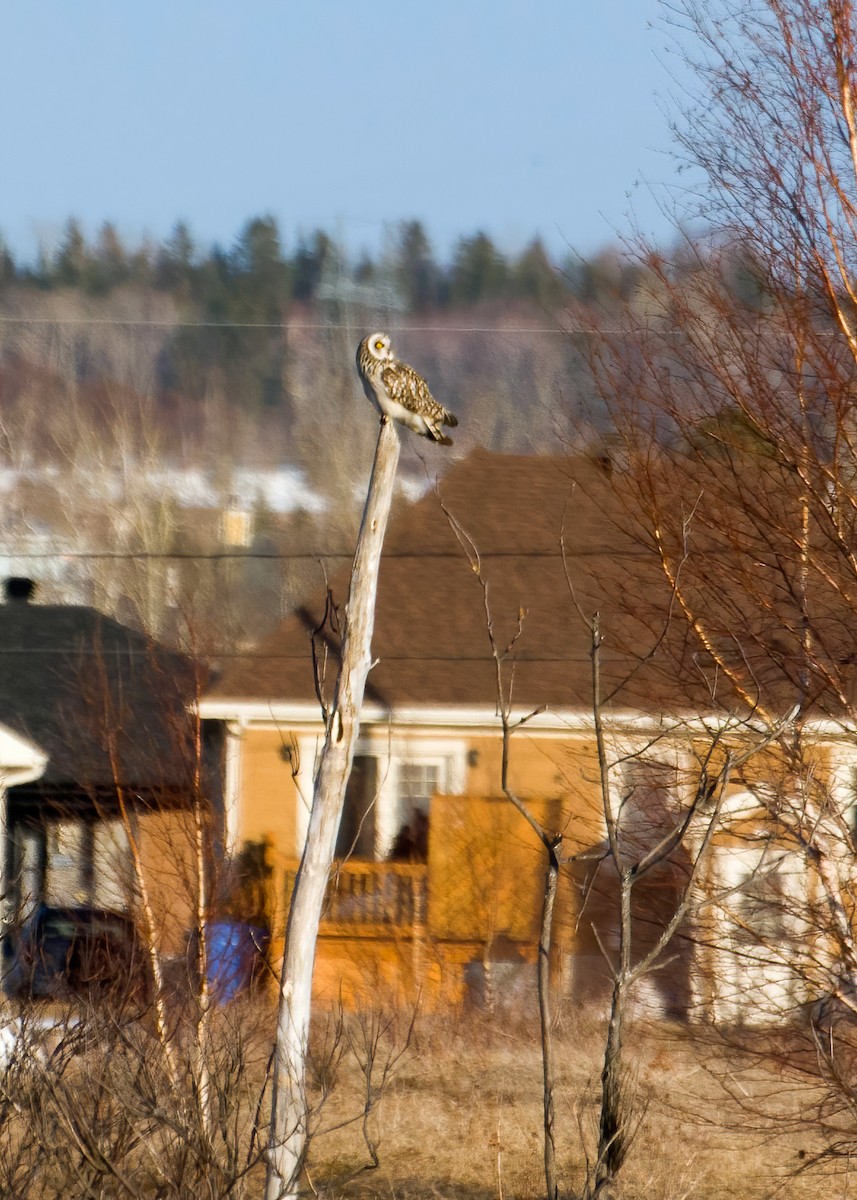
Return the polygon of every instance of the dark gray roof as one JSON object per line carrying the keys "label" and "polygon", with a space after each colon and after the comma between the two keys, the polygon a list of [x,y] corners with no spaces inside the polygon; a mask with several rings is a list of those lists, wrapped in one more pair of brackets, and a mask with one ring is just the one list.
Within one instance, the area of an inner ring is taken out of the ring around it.
{"label": "dark gray roof", "polygon": [[181,786],[189,773],[187,750],[190,728],[186,705],[192,697],[193,674],[189,660],[164,650],[145,636],[88,607],[43,605],[19,600],[0,605],[0,723],[32,740],[50,756],[40,786],[90,792],[114,787],[117,781],[130,789],[145,790]]}

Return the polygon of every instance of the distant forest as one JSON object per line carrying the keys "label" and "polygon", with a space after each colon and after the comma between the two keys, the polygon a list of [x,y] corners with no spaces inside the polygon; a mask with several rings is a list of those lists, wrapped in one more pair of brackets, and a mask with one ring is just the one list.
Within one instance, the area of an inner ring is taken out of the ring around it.
{"label": "distant forest", "polygon": [[[348,554],[377,437],[377,416],[362,394],[353,363],[357,342],[371,328],[388,328],[397,352],[426,376],[436,396],[460,418],[451,452],[405,433],[399,479],[425,488],[456,458],[478,448],[510,453],[601,452],[610,431],[603,391],[591,377],[601,332],[629,321],[672,322],[662,290],[663,266],[607,250],[590,260],[552,264],[538,239],[510,259],[482,232],[461,239],[447,264],[439,263],[419,222],[402,223],[377,259],[350,260],[330,236],[319,230],[286,252],[276,220],[265,215],[248,221],[231,248],[201,248],[181,222],[164,242],[127,247],[109,223],[89,242],[76,221],[69,221],[54,253],[25,264],[0,247],[0,551],[10,572],[38,570],[45,597],[64,602],[73,594],[165,636],[170,596],[184,595],[217,643],[228,643],[247,624],[258,632],[260,596],[276,595],[262,606],[267,617],[290,609],[318,578],[313,556]],[[162,480],[190,470],[218,495],[223,512],[235,505],[254,512],[245,568],[226,577],[213,558],[227,536],[213,513],[180,508]],[[246,469],[297,472],[302,491],[291,511],[271,511]],[[728,288],[752,302],[756,286],[751,269],[736,256]],[[701,262],[675,256],[669,270],[691,281]],[[97,553],[106,547],[117,559],[101,561]],[[170,556],[184,564],[180,578]]]}
{"label": "distant forest", "polygon": [[[0,238],[0,409],[5,431],[33,460],[54,453],[53,408],[68,416],[69,388],[85,422],[88,387],[109,384],[112,407],[125,410],[142,398],[164,439],[163,454],[169,462],[210,466],[219,461],[300,466],[313,486],[333,496],[350,496],[375,433],[356,384],[352,358],[359,338],[373,327],[389,327],[398,353],[426,375],[436,393],[460,418],[456,453],[478,445],[501,451],[544,452],[596,438],[603,424],[588,369],[588,336],[606,317],[650,309],[656,275],[639,259],[610,248],[591,258],[552,263],[539,238],[514,257],[505,256],[483,231],[460,238],[448,263],[438,262],[422,224],[407,220],[391,231],[385,251],[352,261],[328,234],[318,229],[286,252],[277,220],[269,214],[248,219],[230,248],[199,246],[187,224],[179,221],[166,241],[127,246],[109,221],[88,241],[76,219],[69,219],[55,249],[34,263],[18,262]],[[753,288],[752,273],[737,258],[730,286],[744,294]],[[329,434],[349,422],[349,451],[344,457]],[[700,265],[678,254],[671,269],[691,273]],[[41,423],[17,420],[37,400]],[[110,424],[111,414],[99,400],[98,422]]]}
{"label": "distant forest", "polygon": [[78,221],[70,218],[54,252],[42,251],[36,264],[18,262],[0,235],[0,289],[18,285],[46,290],[72,288],[101,297],[124,285],[153,288],[197,305],[201,314],[224,321],[283,321],[292,302],[310,303],[330,299],[333,290],[349,290],[355,300],[384,297],[391,308],[413,314],[471,306],[485,301],[524,300],[551,309],[570,297],[587,302],[617,291],[628,294],[640,270],[608,250],[588,262],[570,253],[562,263],[552,263],[540,238],[534,238],[518,256],[506,257],[483,231],[460,238],[448,264],[438,263],[421,222],[404,221],[390,237],[390,246],[376,260],[365,254],[353,262],[323,229],[298,238],[294,252],[286,254],[277,220],[271,215],[248,219],[231,249],[198,246],[188,225],[180,220],[164,243],[148,240],[136,247],[125,246],[114,224],[105,221],[94,240],[88,242]]}
{"label": "distant forest", "polygon": [[[570,308],[606,307],[631,295],[640,284],[641,268],[613,251],[555,265],[537,238],[513,258],[504,255],[484,232],[460,238],[448,264],[439,262],[419,221],[407,221],[391,232],[385,251],[353,260],[322,229],[298,239],[290,253],[272,215],[248,219],[230,248],[199,246],[188,226],[180,221],[166,240],[128,247],[109,221],[89,240],[76,220],[69,220],[55,249],[34,263],[19,262],[0,242],[0,409],[7,433],[19,429],[30,460],[54,455],[53,412],[58,407],[67,423],[70,387],[85,424],[87,387],[109,382],[113,405],[126,408],[143,396],[164,439],[163,454],[174,463],[287,463],[300,467],[313,487],[349,505],[370,460],[375,427],[356,384],[352,360],[358,339],[371,327],[389,326],[398,353],[428,376],[435,391],[462,421],[456,454],[478,445],[505,451],[551,451],[592,423],[579,342],[563,335]],[[29,412],[35,398],[42,418],[38,426],[18,419],[22,404]],[[330,432],[341,429],[348,422],[347,454]],[[112,419],[99,400],[97,418],[101,426]],[[33,386],[31,368],[44,373]]]}

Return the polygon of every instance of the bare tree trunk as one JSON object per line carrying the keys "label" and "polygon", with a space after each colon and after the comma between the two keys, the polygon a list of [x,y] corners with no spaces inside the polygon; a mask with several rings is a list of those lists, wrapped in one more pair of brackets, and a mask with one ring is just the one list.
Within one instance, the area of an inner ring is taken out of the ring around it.
{"label": "bare tree trunk", "polygon": [[516,632],[504,651],[496,641],[487,579],[483,573],[479,549],[454,516],[444,508],[444,512],[457,539],[467,555],[482,592],[487,634],[495,670],[497,703],[502,731],[501,788],[507,800],[527,822],[545,849],[547,859],[538,952],[537,978],[543,1077],[543,1142],[546,1200],[557,1200],[559,1192],[557,1177],[555,1135],[553,1016],[551,1008],[551,962],[554,910],[559,878],[560,856],[563,839],[562,833],[551,834],[536,818],[510,785],[510,744],[512,735],[542,710],[535,710],[513,722],[511,718],[512,706],[512,681],[504,679],[504,664],[510,657],[513,665],[515,646],[523,631],[524,610],[520,610]]}
{"label": "bare tree trunk", "polygon": [[592,670],[593,706],[602,797],[609,850],[620,880],[619,959],[615,965],[610,1013],[601,1076],[601,1092],[597,1152],[591,1190],[587,1184],[585,1195],[594,1197],[611,1181],[621,1166],[624,1156],[624,1128],[628,1115],[622,1089],[623,1059],[623,1028],[628,989],[628,978],[631,962],[631,875],[622,865],[617,816],[612,803],[602,720],[601,671],[600,655],[602,643],[600,614],[595,612],[590,623]]}
{"label": "bare tree trunk", "polygon": [[208,853],[209,833],[202,791],[202,755],[201,722],[197,714],[194,731],[193,804],[196,865],[195,892],[197,951],[197,975],[196,1048],[198,1100],[202,1130],[209,1143],[213,1132],[212,1085],[208,1034],[211,1015],[211,993],[209,975],[209,877],[210,869]]}
{"label": "bare tree trunk", "polygon": [[553,1034],[551,1003],[551,955],[554,909],[559,877],[559,863],[558,850],[562,842],[562,834],[549,840],[543,839],[548,857],[539,944],[538,987],[543,1075],[543,1147],[547,1200],[557,1200],[558,1194],[554,1125],[555,1112],[554,1103],[555,1080]]}
{"label": "bare tree trunk", "polygon": [[[159,1042],[170,1082],[173,1088],[178,1089],[179,1071],[170,1034],[161,952],[158,943],[158,931],[151,891],[144,867],[140,842],[138,816],[133,803],[129,803],[124,789],[117,781],[116,792],[121,822],[128,841],[134,880],[141,912],[145,951],[148,957],[154,992],[155,1023]],[[120,778],[113,745],[110,746],[111,765],[116,781]]]}
{"label": "bare tree trunk", "polygon": [[593,1197],[616,1176],[621,1167],[627,1152],[627,1126],[631,1108],[623,1093],[623,1034],[628,995],[628,972],[630,968],[631,908],[631,875],[626,871],[621,875],[620,952],[620,966],[614,978],[611,1004],[601,1077],[601,1102],[597,1156],[595,1165]]}
{"label": "bare tree trunk", "polygon": [[[698,757],[693,799],[673,826],[650,848],[637,846],[623,834],[620,817],[611,794],[610,772],[602,713],[601,664],[602,633],[599,613],[595,613],[589,623],[591,639],[593,715],[608,852],[619,882],[618,958],[610,964],[613,976],[612,998],[601,1075],[601,1097],[596,1160],[583,1192],[585,1200],[592,1200],[606,1191],[615,1180],[629,1152],[635,1101],[626,1081],[624,1033],[634,987],[640,979],[656,968],[691,910],[697,882],[719,824],[721,807],[733,772],[780,737],[797,710],[747,740],[743,721],[736,721],[734,728],[745,743],[744,748],[727,744],[728,728],[714,732],[705,750]],[[652,869],[669,862],[673,851],[682,846],[694,846],[688,872],[659,934],[652,946],[635,948],[635,930],[632,909],[633,889]]]}
{"label": "bare tree trunk", "polygon": [[341,661],[332,707],[326,714],[326,735],[316,779],[305,849],[296,878],[287,925],[273,1071],[273,1090],[266,1192],[266,1200],[278,1200],[295,1196],[307,1146],[307,1104],[305,1077],[315,945],[356,740],[365,685],[371,665],[371,642],[381,550],[391,503],[400,447],[396,427],[387,421],[381,428],[353,566],[342,646]]}

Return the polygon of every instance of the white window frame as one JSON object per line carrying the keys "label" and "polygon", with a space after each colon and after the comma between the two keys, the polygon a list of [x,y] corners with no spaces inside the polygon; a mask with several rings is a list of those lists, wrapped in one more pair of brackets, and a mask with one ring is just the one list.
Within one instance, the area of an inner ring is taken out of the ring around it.
{"label": "white window frame", "polygon": [[[828,743],[831,767],[830,780],[830,791],[836,812],[840,815],[853,839],[857,840],[857,746],[850,743]],[[832,845],[841,848],[843,857],[849,853],[848,841],[840,836],[833,836]]]}
{"label": "white window frame", "polygon": [[[403,761],[438,766],[438,790],[444,794],[464,794],[466,780],[468,741],[463,738],[437,738],[426,736],[391,735],[388,729],[363,731],[355,747],[355,756],[374,757],[377,762],[377,791],[375,813],[375,858],[381,861],[388,856],[401,826],[401,798],[399,792],[399,766]],[[298,738],[300,761],[296,782],[298,788],[296,829],[298,854],[302,853],[307,834],[315,771],[323,740],[316,735]]]}
{"label": "white window frame", "polygon": [[[692,770],[694,761],[692,753],[666,736],[644,740],[621,737],[614,739],[611,746],[614,758],[608,762],[609,797],[613,818],[621,828],[624,806],[632,780],[634,765],[641,763],[657,767],[663,767],[675,772],[677,804],[684,810],[692,803],[693,797],[684,779]],[[687,835],[692,836],[690,829]]]}
{"label": "white window frame", "polygon": [[443,794],[464,794],[466,778],[466,761],[468,745],[466,739],[442,739],[426,737],[393,737],[385,751],[385,761],[379,762],[379,790],[376,815],[376,856],[383,859],[389,854],[404,819],[399,781],[399,767],[403,761],[438,767],[438,791]]}
{"label": "white window frame", "polygon": [[307,734],[296,738],[298,757],[298,767],[294,779],[296,794],[295,839],[297,856],[302,855],[305,845],[313,796],[315,776],[324,741],[323,734]]}
{"label": "white window frame", "polygon": [[[725,956],[716,970],[715,1018],[736,1019],[749,1024],[766,1024],[802,1000],[803,983],[794,967],[794,953],[806,931],[799,914],[799,905],[805,896],[808,881],[804,861],[797,850],[760,839],[757,845],[719,847],[714,860],[716,886],[725,892],[719,906],[718,933],[715,938],[719,953]],[[780,944],[769,943],[762,936],[757,947],[743,939],[736,918],[740,919],[741,898],[750,878],[776,871],[783,883],[783,937]],[[752,793],[740,793],[746,805]]]}

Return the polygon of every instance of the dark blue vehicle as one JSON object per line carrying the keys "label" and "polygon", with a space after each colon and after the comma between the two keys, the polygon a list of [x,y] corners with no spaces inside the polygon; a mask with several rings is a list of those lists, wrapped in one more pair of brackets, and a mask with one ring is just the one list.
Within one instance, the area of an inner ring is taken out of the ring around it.
{"label": "dark blue vehicle", "polygon": [[41,904],[19,928],[7,934],[3,942],[3,990],[9,996],[24,1000],[50,997],[142,1002],[149,993],[147,960],[133,921],[127,914],[94,907],[58,907]]}

